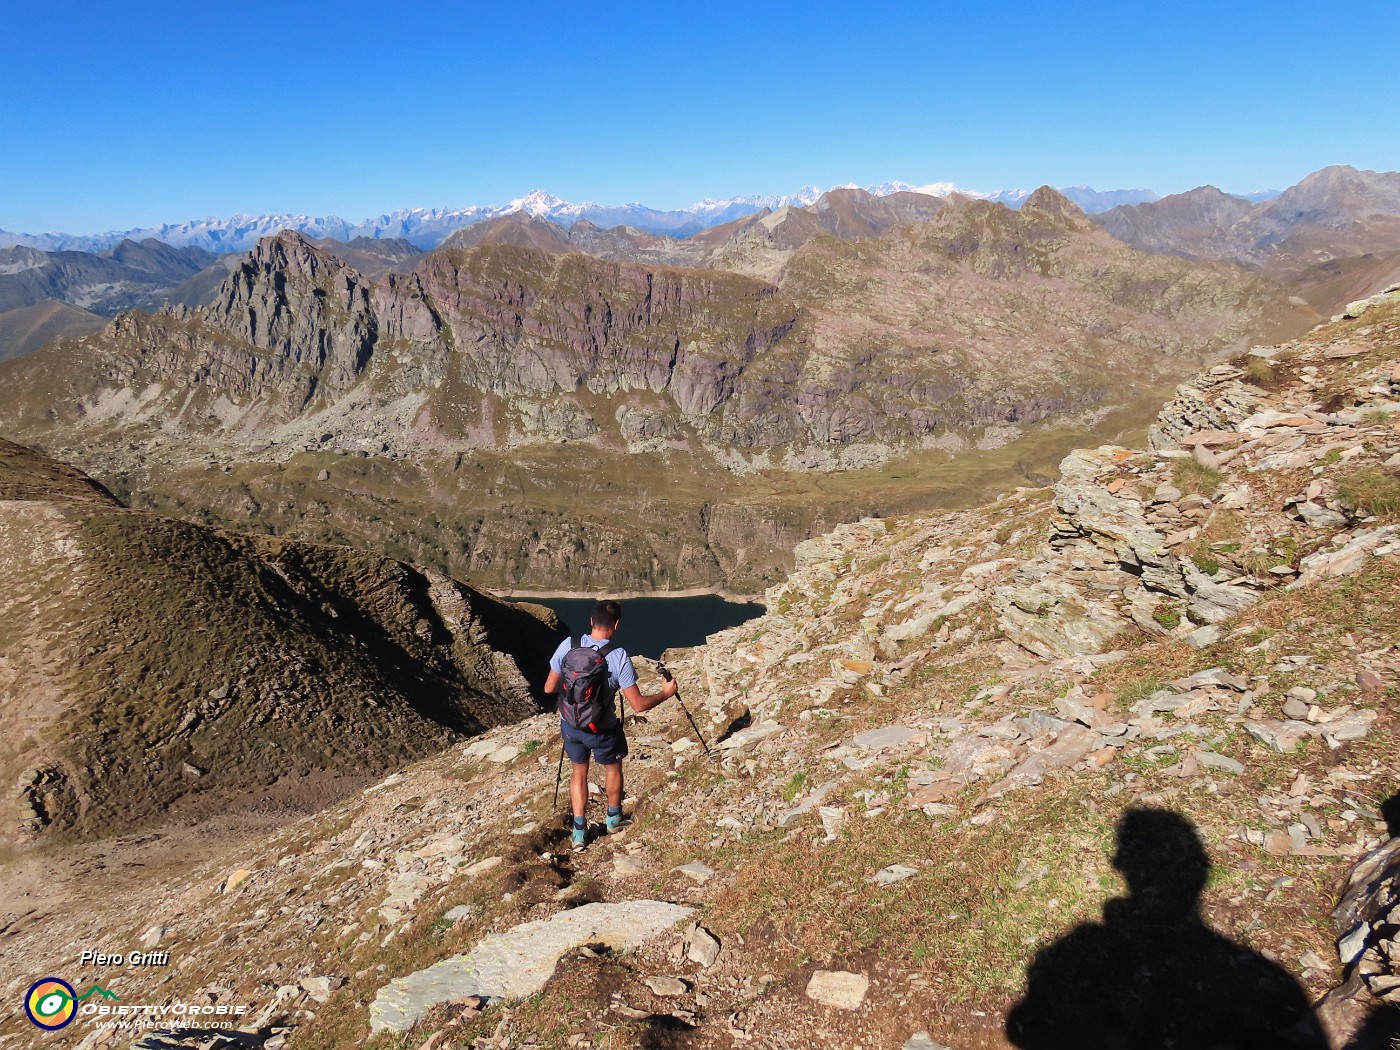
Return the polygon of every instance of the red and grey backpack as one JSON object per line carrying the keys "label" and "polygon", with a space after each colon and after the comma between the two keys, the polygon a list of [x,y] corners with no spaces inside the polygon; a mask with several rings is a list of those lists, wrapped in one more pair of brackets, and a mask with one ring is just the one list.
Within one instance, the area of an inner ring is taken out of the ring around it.
{"label": "red and grey backpack", "polygon": [[608,655],[616,646],[610,642],[596,648],[578,644],[571,638],[571,647],[562,660],[561,678],[563,687],[557,707],[563,720],[575,728],[597,733],[600,726],[607,727],[616,720],[609,680]]}

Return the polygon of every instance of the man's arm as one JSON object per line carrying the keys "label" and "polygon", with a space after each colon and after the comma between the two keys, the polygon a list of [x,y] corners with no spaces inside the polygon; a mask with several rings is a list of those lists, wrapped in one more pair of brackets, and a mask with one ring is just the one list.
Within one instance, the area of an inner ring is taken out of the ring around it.
{"label": "man's arm", "polygon": [[557,690],[562,676],[551,668],[543,687],[543,692],[547,695],[553,695]]}
{"label": "man's arm", "polygon": [[665,683],[660,692],[643,696],[638,686],[634,684],[620,690],[634,712],[639,714],[650,710],[676,694],[678,690],[678,684],[672,680]]}

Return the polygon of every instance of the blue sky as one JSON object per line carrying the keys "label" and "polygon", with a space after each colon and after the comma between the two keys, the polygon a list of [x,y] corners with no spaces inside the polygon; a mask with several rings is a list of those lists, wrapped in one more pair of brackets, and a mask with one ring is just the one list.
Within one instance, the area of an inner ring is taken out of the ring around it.
{"label": "blue sky", "polygon": [[1400,3],[1310,3],[916,3],[490,4],[311,2],[29,4],[0,0],[0,229],[91,232],[238,212],[295,211],[357,220],[399,207],[501,203],[537,187],[574,200],[680,207],[702,197],[791,191],[805,184],[952,181],[975,190],[1076,184],[1175,192],[1208,182],[1235,191],[1284,186],[1329,163],[1400,170],[1400,136],[1390,109],[1400,93]]}

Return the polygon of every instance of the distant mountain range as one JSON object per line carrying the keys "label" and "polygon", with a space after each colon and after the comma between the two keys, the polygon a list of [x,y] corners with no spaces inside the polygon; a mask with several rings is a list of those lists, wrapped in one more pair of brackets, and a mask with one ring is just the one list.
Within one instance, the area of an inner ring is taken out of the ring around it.
{"label": "distant mountain range", "polygon": [[[435,248],[455,230],[514,213],[523,213],[568,227],[583,219],[602,228],[628,226],[646,232],[681,238],[764,210],[809,206],[821,198],[823,190],[809,185],[792,194],[706,199],[679,210],[656,209],[640,203],[605,205],[592,202],[572,203],[538,189],[505,205],[402,209],[355,223],[333,216],[318,217],[304,214],[238,215],[90,235],[13,233],[0,230],[0,248],[22,245],[48,251],[105,251],[125,240],[138,242],[153,239],[175,247],[194,247],[221,254],[248,251],[262,238],[289,229],[317,239],[403,239],[421,249]],[[1024,190],[1004,190],[988,193],[964,190],[949,182],[916,186],[896,181],[866,188],[875,197],[910,192],[942,197],[957,195],[1003,203],[1016,209],[1030,194]],[[1119,206],[1158,200],[1154,191],[1137,189],[1098,191],[1085,185],[1063,188],[1062,193],[1091,215]],[[836,189],[856,188],[851,183]]]}
{"label": "distant mountain range", "polygon": [[[110,316],[128,309],[154,309],[169,302],[201,302],[218,287],[227,271],[219,263],[228,258],[193,247],[175,248],[152,238],[139,243],[127,239],[97,253],[70,250],[49,252],[22,244],[0,248],[0,360],[30,352],[54,338],[79,336],[102,329]],[[199,278],[208,269],[209,277]]]}
{"label": "distant mountain range", "polygon": [[[906,511],[947,496],[947,455],[999,448],[1009,484],[1032,483],[1053,467],[1055,435],[1101,426],[1104,441],[1207,359],[1310,326],[1318,315],[1265,277],[1236,268],[1137,251],[1114,239],[1065,196],[1042,187],[1015,209],[987,200],[899,191],[880,196],[856,188],[831,190],[809,206],[782,205],[681,238],[514,213],[465,229],[418,259],[399,242],[315,240],[288,230],[237,257],[201,306],[119,314],[101,331],[0,363],[0,432],[82,462],[120,497],[137,494],[149,509],[325,542],[355,541],[485,583],[542,588],[645,590],[725,583],[752,593],[775,578],[793,545],[821,521]],[[810,477],[867,470],[893,460],[912,464],[880,501]],[[537,509],[518,493],[569,493]],[[424,493],[452,492],[450,511],[427,506]],[[984,467],[952,487],[987,484]]]}
{"label": "distant mountain range", "polygon": [[1118,239],[1142,250],[1201,260],[1227,260],[1286,279],[1296,277],[1309,268],[1343,258],[1391,252],[1400,247],[1400,172],[1375,172],[1340,165],[1323,168],[1268,200],[1249,200],[1226,194],[1214,187],[1205,186],[1154,201],[1116,207],[1098,216],[1095,220]]}

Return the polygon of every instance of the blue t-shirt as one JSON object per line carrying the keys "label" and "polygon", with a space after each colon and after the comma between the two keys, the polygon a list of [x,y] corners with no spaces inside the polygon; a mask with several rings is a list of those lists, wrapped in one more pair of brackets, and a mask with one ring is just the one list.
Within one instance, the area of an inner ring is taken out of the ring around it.
{"label": "blue t-shirt", "polygon": [[[624,648],[619,646],[613,648],[606,657],[609,670],[609,687],[614,694],[637,684],[638,679],[630,657]],[[573,638],[566,638],[559,645],[550,660],[550,667],[555,673],[562,674],[562,660],[575,645]],[[602,648],[608,642],[594,638],[590,635],[583,635],[576,644],[596,649]]]}

